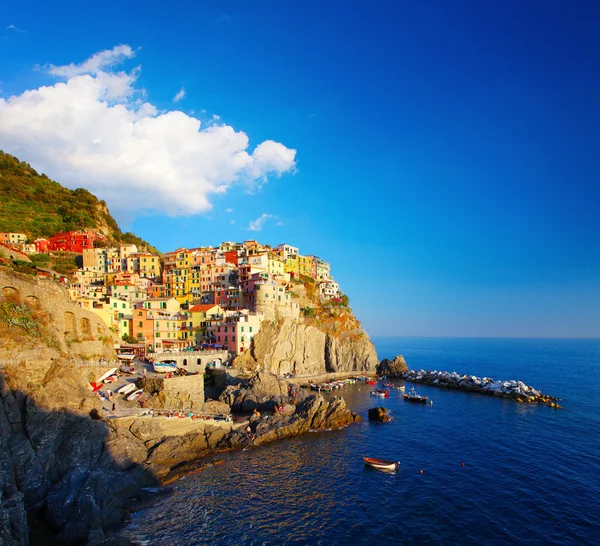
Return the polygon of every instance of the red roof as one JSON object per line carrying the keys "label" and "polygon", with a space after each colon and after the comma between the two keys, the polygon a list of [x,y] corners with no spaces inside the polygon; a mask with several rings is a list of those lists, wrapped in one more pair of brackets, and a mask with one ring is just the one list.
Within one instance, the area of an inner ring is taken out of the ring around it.
{"label": "red roof", "polygon": [[219,304],[200,304],[193,306],[190,310],[190,312],[204,312],[209,310],[217,306]]}

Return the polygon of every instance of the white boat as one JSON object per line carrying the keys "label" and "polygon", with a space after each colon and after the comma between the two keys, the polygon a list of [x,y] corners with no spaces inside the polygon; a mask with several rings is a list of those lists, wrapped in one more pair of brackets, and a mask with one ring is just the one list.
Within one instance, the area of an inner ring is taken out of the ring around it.
{"label": "white boat", "polygon": [[127,383],[127,384],[123,386],[117,390],[117,393],[126,395],[132,392],[136,389],[136,387],[134,383]]}
{"label": "white boat", "polygon": [[403,385],[395,387],[399,390],[399,391],[404,392],[406,387]]}
{"label": "white boat", "polygon": [[142,395],[144,391],[143,389],[139,389],[128,395],[126,399],[128,401],[135,401],[139,399]]}
{"label": "white boat", "polygon": [[166,373],[173,372],[171,373],[177,372],[178,369],[176,364],[174,363],[158,362],[159,363],[154,363],[153,366],[154,372],[159,373]]}
{"label": "white boat", "polygon": [[101,384],[103,381],[117,373],[118,369],[115,367],[116,368],[112,368],[100,377],[96,382],[97,384]]}
{"label": "white boat", "polygon": [[369,466],[378,470],[389,471],[396,471],[399,465],[399,462],[392,461],[373,458],[363,457],[364,463]]}
{"label": "white boat", "polygon": [[136,355],[131,353],[120,353],[122,354],[117,354],[117,358],[120,360],[133,361],[136,357]]}

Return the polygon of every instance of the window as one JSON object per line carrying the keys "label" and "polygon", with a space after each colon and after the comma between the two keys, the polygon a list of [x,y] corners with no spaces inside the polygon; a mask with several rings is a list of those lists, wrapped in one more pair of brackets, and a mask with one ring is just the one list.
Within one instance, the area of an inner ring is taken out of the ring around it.
{"label": "window", "polygon": [[159,338],[160,338],[160,332],[156,332],[156,337]]}
{"label": "window", "polygon": [[[143,322],[139,321],[141,322],[138,322],[138,327],[141,327],[139,328],[143,327]],[[125,322],[124,324],[126,324]]]}
{"label": "window", "polygon": [[253,330],[251,325],[249,328],[249,329],[250,334]]}
{"label": "window", "polygon": [[244,332],[244,326],[241,327],[241,332]]}
{"label": "window", "polygon": [[138,314],[138,316],[142,316],[143,315],[142,311],[139,311]]}

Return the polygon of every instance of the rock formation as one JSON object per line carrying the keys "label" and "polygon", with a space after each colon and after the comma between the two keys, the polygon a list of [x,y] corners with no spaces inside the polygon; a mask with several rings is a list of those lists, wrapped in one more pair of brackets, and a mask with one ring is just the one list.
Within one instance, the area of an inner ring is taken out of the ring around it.
{"label": "rock formation", "polygon": [[326,373],[347,372],[367,373],[374,371],[378,361],[375,349],[367,334],[360,330],[345,331],[335,336],[330,333],[326,333],[313,326],[289,319],[282,319],[275,322],[263,322],[260,332],[254,337],[251,351],[244,353],[235,359],[234,364],[236,368],[253,371],[261,368],[279,375],[295,372],[296,377],[321,375]]}
{"label": "rock formation", "polygon": [[380,375],[386,375],[395,377],[399,377],[409,369],[404,358],[402,355],[398,355],[391,361],[388,359],[383,359],[377,368],[377,373]]}
{"label": "rock formation", "polygon": [[381,422],[384,423],[390,421],[391,419],[388,414],[388,410],[383,407],[377,407],[373,408],[370,408],[368,412],[368,417],[369,421]]}
{"label": "rock formation", "polygon": [[[35,519],[42,535],[32,535],[32,543],[38,543],[41,536],[52,536],[56,542],[85,542],[90,534],[100,536],[99,530],[107,531],[119,524],[126,513],[140,502],[144,487],[156,484],[179,472],[181,467],[211,453],[242,448],[313,430],[340,428],[361,419],[350,412],[339,396],[327,401],[319,395],[306,396],[302,391],[265,372],[258,373],[251,381],[238,385],[232,400],[241,400],[240,406],[245,408],[252,397],[285,404],[284,411],[270,418],[252,416],[250,435],[247,431],[248,421],[238,423],[177,417],[143,416],[104,420],[99,399],[86,386],[85,372],[61,359],[43,371],[39,365],[23,364],[6,366],[0,376],[0,536],[6,545],[28,544],[26,512]],[[224,402],[211,401],[206,406],[221,410],[227,407]]]}

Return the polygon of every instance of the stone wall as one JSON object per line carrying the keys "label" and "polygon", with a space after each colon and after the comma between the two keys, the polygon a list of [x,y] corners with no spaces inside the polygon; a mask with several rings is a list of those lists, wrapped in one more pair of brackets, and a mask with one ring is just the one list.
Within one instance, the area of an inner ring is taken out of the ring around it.
{"label": "stone wall", "polygon": [[0,298],[7,298],[27,304],[34,310],[47,316],[45,328],[46,340],[32,340],[23,335],[14,340],[3,338],[0,343],[0,363],[11,362],[30,361],[50,363],[54,359],[61,356],[94,360],[104,358],[113,359],[113,344],[117,339],[97,314],[83,309],[69,300],[65,289],[50,280],[17,273],[0,266]]}
{"label": "stone wall", "polygon": [[200,411],[204,403],[204,376],[202,372],[197,375],[167,378],[161,377],[150,378],[141,380],[145,390],[153,395],[147,401],[148,406],[156,409],[167,410],[185,410]]}

